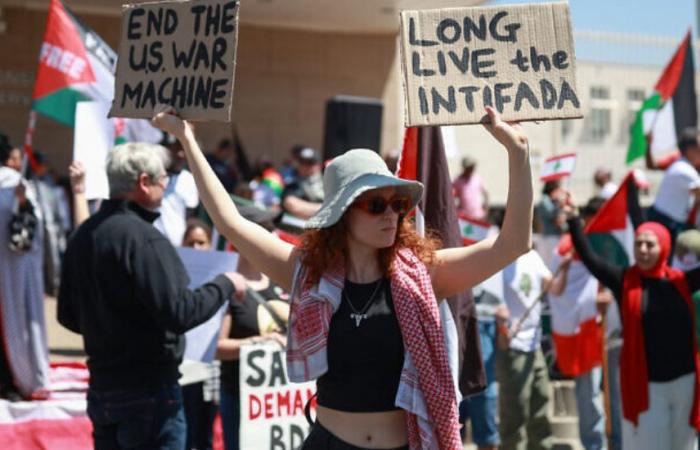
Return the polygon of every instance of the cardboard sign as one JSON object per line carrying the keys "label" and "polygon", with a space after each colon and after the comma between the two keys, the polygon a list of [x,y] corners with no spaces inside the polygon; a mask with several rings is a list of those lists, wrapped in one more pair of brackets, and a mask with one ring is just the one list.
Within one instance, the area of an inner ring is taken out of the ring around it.
{"label": "cardboard sign", "polygon": [[110,116],[138,118],[152,118],[156,104],[169,104],[176,108],[181,117],[191,120],[207,120],[230,121],[233,92],[239,4],[238,0],[223,1],[217,0],[193,0],[135,4],[122,6],[122,28],[115,84],[115,93]]}
{"label": "cardboard sign", "polygon": [[500,112],[504,120],[534,120],[583,117],[575,79],[575,59],[568,4],[564,3],[513,6],[401,11],[401,26],[402,75],[406,101],[405,126],[444,125],[478,123],[485,120],[485,105],[492,106]]}
{"label": "cardboard sign", "polygon": [[[240,356],[240,449],[281,450],[292,450],[299,449],[310,431],[310,427],[304,413],[304,407],[315,392],[315,382],[297,383],[290,383],[286,373],[285,353],[277,343],[242,345]],[[311,405],[315,412],[315,398]]]}

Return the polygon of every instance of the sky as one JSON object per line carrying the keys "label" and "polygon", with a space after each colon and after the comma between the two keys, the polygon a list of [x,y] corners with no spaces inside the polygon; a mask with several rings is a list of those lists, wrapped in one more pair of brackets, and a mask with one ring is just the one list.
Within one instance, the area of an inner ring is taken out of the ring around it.
{"label": "sky", "polygon": [[[645,34],[651,34],[681,38],[689,25],[696,29],[696,0],[571,0],[569,4],[571,9],[574,28]],[[544,1],[538,0],[490,0],[489,4],[539,3]],[[695,40],[698,36],[694,31]]]}
{"label": "sky", "polygon": [[[669,38],[670,43],[665,46],[651,46],[642,44],[614,45],[577,39],[575,40],[577,59],[590,59],[613,62],[623,62],[658,65],[663,64],[671,57],[675,48],[681,40],[689,27],[693,28],[693,39],[698,40],[696,18],[696,0],[569,0],[574,30],[614,32]],[[545,0],[488,0],[487,5],[500,5],[524,3],[539,3]]]}

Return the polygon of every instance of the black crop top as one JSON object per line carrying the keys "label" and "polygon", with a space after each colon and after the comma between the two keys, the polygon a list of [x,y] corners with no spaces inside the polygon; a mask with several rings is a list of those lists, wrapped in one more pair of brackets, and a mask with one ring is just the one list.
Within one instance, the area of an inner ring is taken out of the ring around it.
{"label": "black crop top", "polygon": [[[331,319],[327,345],[328,371],[317,380],[317,401],[319,405],[342,411],[353,412],[375,412],[396,410],[395,401],[404,359],[404,346],[392,299],[389,280],[384,278],[370,284],[358,284],[346,280],[340,306]],[[367,318],[357,319],[350,314],[365,313]],[[381,283],[374,297],[370,299],[379,283]],[[348,298],[352,303],[352,307],[348,302]]]}

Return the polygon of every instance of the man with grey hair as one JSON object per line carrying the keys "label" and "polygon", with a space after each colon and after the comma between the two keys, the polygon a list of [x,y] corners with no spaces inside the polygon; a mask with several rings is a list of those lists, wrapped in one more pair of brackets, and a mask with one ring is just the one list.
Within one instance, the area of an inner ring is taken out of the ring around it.
{"label": "man with grey hair", "polygon": [[95,449],[185,449],[186,430],[178,368],[185,350],[183,333],[210,318],[235,291],[229,274],[222,274],[195,291],[188,290],[188,276],[172,245],[151,223],[159,216],[155,211],[160,205],[167,182],[165,148],[148,144],[131,143],[115,147],[106,166],[110,186],[110,199],[104,202],[98,212],[82,224],[68,244],[58,299],[58,321],[67,328],[83,336],[90,374],[88,397],[88,414],[92,422]]}

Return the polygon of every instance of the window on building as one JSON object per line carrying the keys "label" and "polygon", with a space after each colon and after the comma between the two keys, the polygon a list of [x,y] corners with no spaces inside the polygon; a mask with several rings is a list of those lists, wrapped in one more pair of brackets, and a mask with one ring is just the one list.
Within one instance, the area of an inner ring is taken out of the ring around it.
{"label": "window on building", "polygon": [[574,126],[574,121],[572,120],[563,120],[559,123],[561,123],[561,136],[562,140],[566,140],[570,138],[573,132]]}
{"label": "window on building", "polygon": [[601,142],[606,139],[611,132],[611,111],[614,105],[610,97],[610,91],[608,87],[600,86],[593,86],[590,90],[590,110],[584,123],[584,127],[583,140],[590,142]]}

